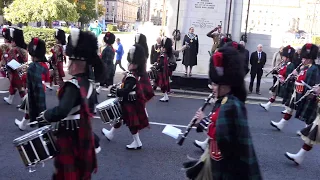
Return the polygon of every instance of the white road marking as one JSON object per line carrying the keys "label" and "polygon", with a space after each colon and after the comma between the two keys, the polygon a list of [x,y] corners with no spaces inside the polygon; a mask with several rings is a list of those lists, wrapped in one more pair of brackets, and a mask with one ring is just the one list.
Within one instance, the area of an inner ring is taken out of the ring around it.
{"label": "white road marking", "polygon": [[[171,124],[163,123],[153,122],[149,122],[149,124],[156,125],[165,126],[170,125],[175,127],[186,128],[189,126],[181,125]],[[94,119],[102,119],[98,116],[93,116]],[[196,129],[196,127],[192,127],[195,129]]]}
{"label": "white road marking", "polygon": [[8,91],[0,91],[0,94],[4,94],[10,92]]}
{"label": "white road marking", "polygon": [[[163,123],[153,122],[149,122],[149,124],[156,125],[165,126],[169,125],[179,128],[187,128],[188,126],[183,125],[171,124]],[[271,136],[279,136],[278,134],[274,134],[258,133],[250,133],[253,135]],[[280,136],[283,137],[296,139],[300,139],[300,137],[296,136]],[[100,119],[100,117],[98,116],[93,116],[94,119]],[[191,127],[194,129],[196,129],[196,127]]]}

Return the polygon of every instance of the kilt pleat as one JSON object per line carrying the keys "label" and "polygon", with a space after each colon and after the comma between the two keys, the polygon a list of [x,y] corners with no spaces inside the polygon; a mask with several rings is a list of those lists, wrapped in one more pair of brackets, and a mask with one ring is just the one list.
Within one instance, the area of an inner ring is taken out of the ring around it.
{"label": "kilt pleat", "polygon": [[303,109],[299,117],[297,118],[303,121],[308,125],[312,124],[312,123],[315,119],[317,115],[317,106],[318,102],[316,97],[312,95],[310,96],[312,97],[307,97],[303,105],[302,103]]}
{"label": "kilt pleat", "polygon": [[281,89],[280,90],[279,98],[280,97],[284,98],[283,99],[282,104],[284,104],[288,103],[288,100],[289,102],[294,91],[294,82],[292,81],[288,81],[287,83],[283,84]]}
{"label": "kilt pleat", "polygon": [[138,105],[137,101],[135,102],[123,102],[123,105],[121,106],[123,114],[122,117],[124,124],[125,124],[129,127],[134,127],[138,129],[139,130],[141,130],[149,126],[149,122],[148,117],[145,110],[145,105],[140,104],[140,102]]}
{"label": "kilt pleat", "polygon": [[305,143],[313,145],[318,144],[320,144],[320,124],[319,126],[320,120],[320,116],[318,115],[314,122],[306,127],[307,128],[302,129],[301,132],[302,136],[301,137],[305,142]]}
{"label": "kilt pleat", "polygon": [[76,141],[72,136],[68,136],[62,137],[64,136],[59,136],[56,141],[56,144],[59,152],[54,161],[54,165],[56,169],[56,173],[55,176],[54,174],[55,180],[65,179],[72,180],[76,180],[80,179],[80,172],[78,172],[78,166],[82,166],[78,164],[77,163],[77,156],[79,156],[79,152],[78,147],[76,143]]}

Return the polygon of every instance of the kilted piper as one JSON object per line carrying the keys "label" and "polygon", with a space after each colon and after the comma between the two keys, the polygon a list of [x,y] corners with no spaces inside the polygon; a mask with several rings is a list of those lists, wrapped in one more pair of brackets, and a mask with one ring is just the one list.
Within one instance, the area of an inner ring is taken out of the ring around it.
{"label": "kilted piper", "polygon": [[38,38],[32,38],[32,39],[28,46],[28,51],[30,55],[33,62],[29,65],[27,73],[27,93],[23,99],[21,106],[20,105],[19,110],[25,113],[25,115],[21,121],[15,119],[15,123],[19,128],[21,130],[25,130],[29,122],[36,122],[36,118],[38,117],[40,113],[46,110],[46,101],[45,92],[46,88],[45,83],[49,83],[50,81],[49,69],[47,61],[45,56],[46,50],[45,42]]}
{"label": "kilted piper", "polygon": [[295,69],[295,65],[292,61],[296,50],[289,45],[284,48],[283,49],[282,58],[282,62],[279,64],[277,68],[273,70],[272,74],[276,80],[272,87],[270,89],[272,95],[268,102],[266,103],[260,103],[260,106],[267,111],[269,110],[271,106],[275,101],[277,96],[283,98],[282,104],[286,104],[285,103],[292,92],[292,86],[293,82],[291,81],[286,82],[288,83],[284,83],[289,74],[291,74],[294,69]]}
{"label": "kilted piper", "polygon": [[296,154],[292,154],[288,152],[285,153],[285,155],[288,159],[293,161],[298,165],[300,165],[303,161],[305,157],[306,153],[310,151],[314,145],[319,144],[320,144],[320,102],[319,104],[320,100],[319,93],[320,95],[320,90],[319,86],[312,88],[313,93],[311,98],[314,99],[315,97],[316,106],[313,107],[312,112],[309,111],[309,114],[315,114],[313,123],[310,124],[306,127],[301,130],[301,137],[304,142],[304,143],[301,149]]}
{"label": "kilted piper", "polygon": [[283,118],[278,122],[271,121],[271,125],[277,129],[282,130],[284,126],[288,123],[292,116],[294,111],[296,110],[295,118],[300,118],[301,114],[303,111],[306,100],[305,98],[296,105],[295,102],[299,100],[307,91],[308,90],[302,82],[303,81],[307,84],[312,87],[313,86],[317,83],[317,77],[319,72],[317,67],[314,65],[314,61],[317,57],[318,49],[319,49],[316,45],[312,44],[305,44],[302,49],[301,54],[303,66],[301,66],[299,74],[295,69],[292,73],[293,74],[297,76],[295,82],[294,91],[291,96],[286,103],[286,113],[285,113]]}
{"label": "kilted piper", "polygon": [[[22,65],[28,62],[28,53],[26,49],[27,47],[26,43],[25,43],[22,29],[21,29],[17,27],[10,27],[10,35],[12,39],[11,41],[12,45],[11,48],[8,53],[8,64],[11,60],[15,60],[20,64]],[[24,71],[22,67],[14,70],[12,68],[8,67],[8,74],[10,82],[9,92],[9,96],[8,97],[4,97],[4,101],[11,105],[13,101],[14,96],[17,90],[19,91],[19,94],[22,99],[25,95],[25,82],[23,82],[23,78],[19,74],[24,73],[21,71]]]}
{"label": "kilted piper", "polygon": [[[209,146],[199,160],[195,160],[185,163],[184,166],[188,178],[194,180],[236,179],[247,180],[258,180],[262,179],[258,162],[253,145],[248,124],[246,108],[244,103],[247,97],[244,79],[245,72],[241,65],[243,61],[236,50],[231,47],[222,47],[212,57],[210,64],[210,68],[209,75],[212,82],[213,92],[217,100],[214,109],[208,120],[209,124],[207,128],[207,134],[209,138]],[[205,117],[203,112],[199,110],[194,117],[198,119],[198,124]]]}
{"label": "kilted piper", "polygon": [[50,84],[51,88],[53,84],[56,85],[60,86],[59,87],[60,89],[63,85],[64,81],[63,82],[63,77],[65,77],[65,74],[63,68],[63,63],[66,63],[66,58],[64,55],[64,49],[63,47],[66,43],[66,38],[65,33],[63,30],[59,29],[57,29],[55,33],[55,38],[56,44],[52,47],[51,52],[52,52],[51,63],[53,69],[53,73],[52,73],[50,78],[51,78]]}
{"label": "kilted piper", "polygon": [[[137,44],[130,48],[127,58],[129,64],[128,69],[130,71],[123,79],[123,84],[121,89],[116,86],[111,87],[110,92],[123,100],[121,102],[122,115],[123,123],[127,125],[133,137],[133,142],[125,147],[130,150],[142,148],[142,143],[139,136],[139,131],[149,126],[148,115],[145,108],[148,101],[154,96],[154,92],[150,81],[148,76],[146,72],[146,60],[143,47]],[[121,126],[121,121],[112,127],[109,131],[103,127],[102,133],[106,136],[108,140],[112,140],[114,136],[115,130]]]}
{"label": "kilted piper", "polygon": [[91,83],[88,78],[88,65],[92,65],[96,68],[103,68],[102,62],[96,59],[98,46],[97,39],[91,32],[84,32],[73,28],[69,37],[66,49],[66,55],[69,56],[69,64],[68,66],[69,74],[74,77],[70,80],[65,82],[63,87],[59,91],[58,97],[59,101],[59,105],[51,109],[44,111],[38,118],[39,122],[42,119],[49,122],[57,122],[55,127],[57,140],[56,141],[57,148],[59,152],[55,158],[54,165],[56,170],[53,176],[53,180],[78,180],[83,179],[87,180],[91,179],[91,174],[97,170],[97,164],[94,141],[94,136],[92,130],[90,119],[91,115],[88,102],[93,91],[94,83]]}

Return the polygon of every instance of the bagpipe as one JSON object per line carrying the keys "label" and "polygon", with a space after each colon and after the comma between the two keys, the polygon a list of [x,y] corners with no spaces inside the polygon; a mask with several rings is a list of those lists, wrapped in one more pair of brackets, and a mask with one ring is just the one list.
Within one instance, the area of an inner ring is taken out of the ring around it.
{"label": "bagpipe", "polygon": [[[172,137],[176,139],[178,139],[180,135],[182,135],[178,141],[177,142],[178,145],[182,146],[185,140],[192,128],[196,123],[197,122],[197,118],[193,118],[188,125],[184,133],[182,133],[181,129],[176,128],[170,125],[168,125],[163,129],[162,133],[163,133]],[[210,100],[215,97],[214,96],[212,93],[211,93],[205,101],[205,102],[201,108],[201,111],[204,111],[207,106],[208,105],[210,104]]]}
{"label": "bagpipe", "polygon": [[283,63],[284,63],[284,60],[283,60],[275,66],[272,70],[268,72],[265,76],[266,77],[272,73],[273,74],[277,74],[281,68]]}
{"label": "bagpipe", "polygon": [[315,89],[320,87],[320,84],[317,84],[312,87],[308,85],[308,84],[303,81],[301,81],[303,85],[309,89],[309,90],[306,91],[306,92],[298,101],[294,102],[294,104],[298,104],[299,103],[303,100],[311,95],[311,96],[315,96],[319,98],[319,96],[316,91],[317,90]]}
{"label": "bagpipe", "polygon": [[303,63],[300,63],[296,69],[291,73],[290,73],[286,79],[285,79],[284,83],[287,83],[290,79],[294,79],[298,76],[296,75],[294,75],[293,72],[296,71],[297,71],[302,67]]}

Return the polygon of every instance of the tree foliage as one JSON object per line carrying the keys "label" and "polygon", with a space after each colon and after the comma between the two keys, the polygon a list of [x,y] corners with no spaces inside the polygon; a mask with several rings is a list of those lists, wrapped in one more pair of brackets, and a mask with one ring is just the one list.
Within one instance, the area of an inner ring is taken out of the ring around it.
{"label": "tree foliage", "polygon": [[106,10],[103,4],[105,2],[102,0],[68,0],[69,2],[74,3],[77,7],[77,11],[80,15],[79,22],[84,23],[88,23],[93,19],[97,18],[96,16],[95,3],[98,2],[98,15],[100,16],[104,15]]}
{"label": "tree foliage", "polygon": [[51,26],[51,21],[57,20],[61,20],[74,22],[78,20],[79,16],[74,5],[66,0],[14,0],[8,7],[4,9],[4,17],[13,23],[20,23],[18,22],[25,23],[43,21],[48,21]]}
{"label": "tree foliage", "polygon": [[14,1],[12,0],[0,0],[0,15],[4,14],[3,13],[3,9],[9,5]]}

